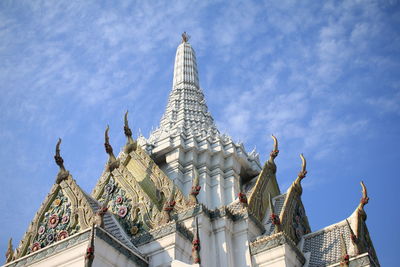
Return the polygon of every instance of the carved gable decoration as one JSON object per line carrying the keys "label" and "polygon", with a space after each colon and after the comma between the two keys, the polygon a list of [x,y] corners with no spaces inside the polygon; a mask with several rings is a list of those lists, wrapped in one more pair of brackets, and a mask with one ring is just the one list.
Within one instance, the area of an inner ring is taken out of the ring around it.
{"label": "carved gable decoration", "polygon": [[283,231],[297,244],[300,240],[303,235],[311,232],[309,224],[301,198],[302,189],[300,184],[297,179],[289,189],[283,207],[280,217],[281,223],[283,226]]}
{"label": "carved gable decoration", "polygon": [[269,194],[273,197],[280,194],[279,187],[276,180],[276,170],[277,168],[275,164],[274,159],[278,154],[278,145],[277,140],[273,135],[272,137],[274,140],[274,148],[270,155],[269,160],[265,163],[263,168],[257,179],[256,183],[254,187],[251,191],[248,203],[248,208],[253,215],[261,222],[264,218],[266,213],[269,206]]}
{"label": "carved gable decoration", "polygon": [[122,164],[111,173],[107,171],[100,180],[95,189],[92,195],[102,203],[108,202],[107,206],[109,211],[114,213],[120,224],[128,235],[133,236],[150,230],[158,225],[162,216],[158,204],[153,202],[150,198],[143,190],[123,164]]}
{"label": "carved gable decoration", "polygon": [[18,247],[16,259],[39,250],[58,241],[66,238],[89,227],[94,217],[94,213],[87,199],[82,191],[77,185],[70,175],[58,184],[53,185],[50,192],[40,207]]}
{"label": "carved gable decoration", "polygon": [[279,189],[276,181],[276,177],[274,171],[274,165],[267,161],[257,179],[256,184],[250,194],[248,207],[251,213],[261,222],[264,218],[268,208],[269,208],[269,201],[268,197],[269,193],[273,197],[280,194]]}
{"label": "carved gable decoration", "polygon": [[[158,166],[144,150],[139,145],[136,150],[131,152],[124,160],[121,160],[132,175],[153,202],[157,204],[159,208],[162,208],[166,199],[172,194],[173,182]],[[174,210],[178,212],[186,209],[190,204],[189,199],[185,197],[179,188],[176,188],[174,196],[175,205]]]}

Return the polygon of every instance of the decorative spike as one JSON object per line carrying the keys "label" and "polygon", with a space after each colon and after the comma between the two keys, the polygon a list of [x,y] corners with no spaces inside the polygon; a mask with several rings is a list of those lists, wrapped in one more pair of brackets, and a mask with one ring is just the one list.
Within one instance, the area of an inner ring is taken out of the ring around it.
{"label": "decorative spike", "polygon": [[274,233],[281,232],[281,225],[279,215],[275,214],[274,206],[273,206],[271,194],[269,194],[269,204],[271,211],[271,213],[270,217],[271,221],[274,226]]}
{"label": "decorative spike", "polygon": [[197,170],[194,166],[193,171],[193,178],[194,176],[192,183],[192,187],[191,192],[189,196],[191,204],[197,204],[198,202],[197,195],[199,194],[201,187],[199,184],[199,175]]}
{"label": "decorative spike", "polygon": [[63,139],[59,138],[57,143],[56,145],[56,149],[54,158],[56,163],[60,168],[59,172],[56,179],[56,183],[58,183],[58,184],[63,180],[67,179],[69,175],[68,171],[66,171],[66,170],[63,163],[64,163],[64,161],[60,154],[60,145]]}
{"label": "decorative spike", "polygon": [[364,206],[369,202],[369,198],[367,194],[367,189],[364,183],[362,181],[360,182],[362,189],[362,197],[360,200],[360,202],[357,208],[358,212],[358,216],[362,218],[361,219],[365,221],[367,219],[367,215],[364,209]]}
{"label": "decorative spike", "polygon": [[8,242],[8,247],[5,255],[6,257],[6,263],[7,263],[11,262],[14,258],[14,254],[12,242],[12,238],[10,238]]}
{"label": "decorative spike", "polygon": [[278,147],[278,142],[277,138],[273,135],[271,135],[271,136],[274,141],[274,147],[270,154],[270,161],[274,162],[272,161],[277,157],[279,152]]}
{"label": "decorative spike", "polygon": [[109,195],[108,194],[106,200],[102,203],[101,207],[97,210],[95,217],[95,219],[94,223],[99,227],[104,228],[104,216],[108,210]]}
{"label": "decorative spike", "polygon": [[110,172],[119,167],[119,162],[116,158],[113,152],[113,149],[109,141],[109,137],[108,134],[109,130],[109,126],[108,124],[105,133],[105,142],[104,144],[106,152],[109,156],[108,164],[107,169]]}
{"label": "decorative spike", "polygon": [[341,259],[340,266],[347,267],[349,266],[349,256],[347,250],[346,245],[343,234],[340,234],[340,238],[341,254]]}
{"label": "decorative spike", "polygon": [[93,223],[92,226],[90,234],[90,241],[87,248],[85,256],[85,267],[92,267],[92,266],[94,259],[94,253],[95,249],[94,244],[95,226]]}
{"label": "decorative spike", "polygon": [[185,32],[183,33],[182,34],[182,43],[184,43],[188,42],[188,41],[190,38],[190,36]]}
{"label": "decorative spike", "polygon": [[346,222],[350,231],[350,235],[353,245],[355,245],[356,246],[358,242],[357,236],[355,234],[348,220],[346,218]]}
{"label": "decorative spike", "polygon": [[307,174],[306,165],[306,160],[301,152],[300,156],[302,161],[302,168],[300,174],[299,172],[299,176],[301,179],[305,178],[306,174]]}
{"label": "decorative spike", "polygon": [[192,244],[192,254],[193,264],[199,264],[201,263],[200,254],[200,247],[199,230],[198,223],[198,219],[196,216],[195,221],[195,228],[193,232],[194,232],[193,235],[194,233]]}
{"label": "decorative spike", "polygon": [[362,193],[363,197],[361,198],[360,202],[362,205],[363,208],[369,201],[369,198],[367,194],[367,189],[364,183],[363,182],[363,181],[360,182],[362,189]]}
{"label": "decorative spike", "polygon": [[124,152],[127,154],[128,154],[133,151],[136,150],[137,146],[137,143],[133,140],[132,136],[132,132],[130,128],[129,129],[128,118],[128,112],[127,110],[124,116],[124,133],[127,138],[127,142],[124,148]]}
{"label": "decorative spike", "polygon": [[173,210],[176,203],[174,199],[176,190],[175,185],[173,183],[171,192],[168,198],[164,204],[162,218],[162,223],[167,223],[171,221],[171,213]]}

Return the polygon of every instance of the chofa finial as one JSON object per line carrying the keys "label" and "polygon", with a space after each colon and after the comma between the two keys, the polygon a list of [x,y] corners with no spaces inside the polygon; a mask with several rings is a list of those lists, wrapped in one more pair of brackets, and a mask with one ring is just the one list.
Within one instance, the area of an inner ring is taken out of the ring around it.
{"label": "chofa finial", "polygon": [[56,145],[56,149],[54,158],[56,163],[59,167],[60,168],[59,172],[57,176],[56,183],[59,183],[67,178],[69,174],[66,170],[63,163],[64,163],[64,161],[60,154],[60,145],[63,139],[59,138],[57,143]]}
{"label": "chofa finial", "polygon": [[278,147],[278,142],[277,138],[273,135],[271,135],[271,136],[274,141],[274,147],[270,154],[270,158],[271,160],[275,159],[278,155],[279,152]]}
{"label": "chofa finial", "polygon": [[127,142],[124,148],[124,152],[127,154],[128,154],[133,151],[136,150],[137,146],[137,143],[133,140],[132,136],[132,132],[130,128],[129,129],[128,118],[128,112],[127,110],[124,116],[124,133],[127,138]]}
{"label": "chofa finial", "polygon": [[364,183],[363,182],[363,181],[360,182],[362,189],[362,197],[360,201],[361,205],[362,203],[362,207],[363,207],[369,202],[369,198],[367,194],[367,189]]}
{"label": "chofa finial", "polygon": [[105,142],[104,144],[106,153],[109,155],[109,159],[107,169],[108,167],[108,171],[112,172],[114,169],[119,167],[119,162],[116,158],[113,152],[113,149],[109,141],[109,134],[108,136],[109,129],[109,125],[107,125],[107,127],[105,131]]}
{"label": "chofa finial", "polygon": [[298,176],[300,179],[300,180],[306,177],[307,172],[306,167],[306,160],[301,152],[300,157],[302,161],[302,165],[301,170],[298,175]]}
{"label": "chofa finial", "polygon": [[191,204],[197,204],[198,202],[197,195],[199,194],[201,187],[199,184],[199,175],[197,170],[194,166],[193,171],[193,175],[192,188],[189,196]]}
{"label": "chofa finial", "polygon": [[188,42],[188,41],[190,38],[190,36],[185,32],[183,32],[182,35],[182,43],[184,43]]}

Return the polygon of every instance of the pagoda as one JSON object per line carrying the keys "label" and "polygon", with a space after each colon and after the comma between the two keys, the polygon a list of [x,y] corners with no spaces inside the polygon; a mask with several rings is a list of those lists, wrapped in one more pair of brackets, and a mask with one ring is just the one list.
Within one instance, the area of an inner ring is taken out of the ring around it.
{"label": "pagoda", "polygon": [[6,266],[147,266],[151,267],[178,266],[236,267],[257,266],[380,266],[366,224],[367,217],[364,207],[369,201],[366,186],[361,181],[362,195],[360,202],[351,215],[342,221],[316,231],[311,230],[301,197],[303,192],[301,183],[307,174],[306,158],[301,154],[299,160],[299,172],[286,192],[281,192],[277,180],[277,167],[274,160],[279,154],[277,137],[272,136],[270,158],[262,165],[255,151],[248,153],[242,143],[235,142],[232,138],[219,132],[209,111],[200,85],[195,51],[189,42],[189,36],[184,32],[176,52],[172,88],[165,111],[158,127],[147,137],[133,138],[126,113],[123,121],[126,144],[117,155],[110,142],[108,125],[104,134],[104,145],[108,158],[106,166],[91,194],[81,189],[65,166],[61,153],[61,139],[57,142],[54,159],[59,168],[54,184],[33,219],[18,246],[14,250],[11,238],[6,253]]}

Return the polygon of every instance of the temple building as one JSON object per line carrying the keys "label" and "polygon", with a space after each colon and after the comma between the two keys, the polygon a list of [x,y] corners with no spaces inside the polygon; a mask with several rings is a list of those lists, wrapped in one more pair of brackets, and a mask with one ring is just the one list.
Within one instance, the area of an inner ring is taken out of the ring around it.
{"label": "temple building", "polygon": [[286,192],[282,192],[277,181],[277,167],[274,160],[279,154],[277,137],[272,136],[270,158],[262,165],[257,152],[247,152],[242,144],[219,132],[209,111],[200,86],[195,52],[188,40],[188,36],[185,32],[176,52],[172,90],[159,126],[146,138],[141,136],[134,141],[128,122],[128,112],[124,118],[124,131],[127,141],[117,156],[109,140],[108,127],[105,131],[105,150],[109,157],[106,167],[91,194],[82,190],[64,165],[61,150],[61,139],[56,146],[55,161],[59,168],[54,184],[33,219],[18,246],[14,249],[10,238],[5,266],[145,266],[154,267],[179,266],[232,267],[257,266],[380,266],[367,228],[365,206],[369,200],[366,187],[361,181],[362,193],[360,203],[354,203],[355,212],[343,220],[320,230],[312,231],[301,198],[303,191],[301,184],[307,173],[305,156],[299,155],[299,172]]}

